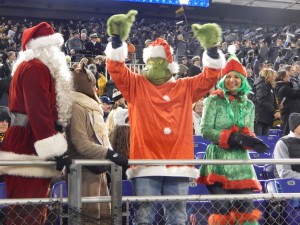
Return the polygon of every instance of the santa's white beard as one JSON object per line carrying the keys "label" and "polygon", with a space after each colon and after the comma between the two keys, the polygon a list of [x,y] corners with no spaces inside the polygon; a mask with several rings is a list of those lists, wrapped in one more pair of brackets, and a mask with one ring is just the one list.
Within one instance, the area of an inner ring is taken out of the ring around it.
{"label": "santa's white beard", "polygon": [[[28,51],[33,51],[34,55],[33,57],[40,60],[44,64],[47,66],[55,82],[56,97],[58,116],[58,121],[62,126],[66,127],[68,123],[71,116],[72,102],[72,96],[71,92],[73,88],[73,83],[69,67],[66,62],[65,54],[62,52],[58,46],[51,46],[47,47],[34,49]],[[14,73],[19,64],[26,60],[27,62],[26,55],[26,51],[20,53],[19,57],[14,65],[12,75]]]}

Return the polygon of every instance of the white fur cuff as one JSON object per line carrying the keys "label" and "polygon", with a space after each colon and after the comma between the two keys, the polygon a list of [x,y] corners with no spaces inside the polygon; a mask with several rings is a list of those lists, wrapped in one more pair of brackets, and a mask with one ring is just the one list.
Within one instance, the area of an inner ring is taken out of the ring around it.
{"label": "white fur cuff", "polygon": [[67,142],[62,134],[58,133],[57,134],[51,137],[35,142],[34,146],[39,157],[43,159],[47,159],[51,158],[55,156],[59,156],[66,152],[67,150]]}
{"label": "white fur cuff", "polygon": [[202,63],[204,67],[206,67],[214,69],[219,69],[223,68],[226,64],[226,60],[224,55],[221,50],[218,50],[219,56],[219,58],[218,59],[214,59],[210,57],[207,55],[207,51],[205,50],[204,54],[203,52]]}
{"label": "white fur cuff", "polygon": [[124,42],[123,41],[122,46],[116,49],[112,48],[112,44],[110,41],[107,45],[105,52],[106,56],[110,59],[114,61],[123,61],[127,58],[128,54],[128,48],[126,43]]}

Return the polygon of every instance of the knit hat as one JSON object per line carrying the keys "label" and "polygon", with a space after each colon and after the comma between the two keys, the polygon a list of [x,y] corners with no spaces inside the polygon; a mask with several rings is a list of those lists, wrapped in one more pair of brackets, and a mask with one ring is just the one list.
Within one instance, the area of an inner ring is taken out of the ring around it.
{"label": "knit hat", "polygon": [[9,111],[8,107],[2,106],[0,106],[0,121],[6,121],[10,124],[9,125],[11,124],[11,120],[15,119],[14,118],[13,116]]}
{"label": "knit hat", "polygon": [[155,58],[160,57],[167,59],[169,63],[168,68],[172,74],[176,74],[179,70],[179,67],[177,63],[175,62],[173,62],[173,55],[172,57],[173,50],[169,45],[166,40],[165,40],[161,38],[158,38],[153,42],[146,48],[144,48],[143,55],[143,60],[147,65],[147,61],[151,58]]}
{"label": "knit hat", "polygon": [[24,31],[22,37],[22,50],[25,51],[28,49],[35,49],[43,47],[54,46],[58,46],[63,44],[64,40],[61,34],[57,33],[54,32],[53,28],[49,24],[45,22],[42,22],[37,25]]}
{"label": "knit hat", "polygon": [[222,76],[224,76],[230,72],[231,71],[235,71],[239,73],[245,77],[246,77],[246,70],[242,64],[241,64],[239,60],[236,56],[235,53],[236,49],[235,45],[230,45],[228,48],[228,53],[230,53],[230,55],[227,61],[226,65],[222,70]]}
{"label": "knit hat", "polygon": [[294,131],[300,124],[300,114],[298,113],[291,113],[289,117],[289,127],[290,131],[294,132]]}
{"label": "knit hat", "polygon": [[95,97],[95,92],[96,80],[94,75],[91,71],[84,68],[84,66],[76,68],[73,72],[73,74],[74,90],[77,92],[83,93],[96,100],[98,100],[99,99]]}
{"label": "knit hat", "polygon": [[115,102],[120,99],[124,97],[122,96],[121,92],[116,89],[113,89],[113,93],[112,98],[114,102],[115,100]]}
{"label": "knit hat", "polygon": [[117,110],[116,111],[113,115],[114,124],[115,126],[120,125],[129,125],[129,122],[128,109],[121,109],[121,108]]}

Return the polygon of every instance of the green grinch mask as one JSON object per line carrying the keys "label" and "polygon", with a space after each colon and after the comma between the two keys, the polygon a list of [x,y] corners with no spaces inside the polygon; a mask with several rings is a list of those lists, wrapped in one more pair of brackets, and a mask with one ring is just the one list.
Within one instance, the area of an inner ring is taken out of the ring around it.
{"label": "green grinch mask", "polygon": [[155,57],[157,58],[152,58],[148,59],[148,60],[145,67],[142,72],[143,75],[152,83],[157,86],[161,85],[165,83],[172,77],[172,73],[168,70],[169,61],[161,57]]}

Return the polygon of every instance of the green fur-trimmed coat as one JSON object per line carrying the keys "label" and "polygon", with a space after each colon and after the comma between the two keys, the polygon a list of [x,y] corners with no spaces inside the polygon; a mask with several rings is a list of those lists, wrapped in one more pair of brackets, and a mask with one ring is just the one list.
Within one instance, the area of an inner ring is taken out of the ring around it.
{"label": "green fur-trimmed coat", "polygon": [[[241,101],[233,96],[229,95],[230,106],[225,100],[222,90],[217,90],[210,96],[206,100],[204,104],[204,110],[201,123],[201,132],[204,138],[209,140],[213,143],[207,146],[205,159],[249,159],[248,149],[231,149],[228,144],[228,140],[231,133],[240,132],[245,134],[254,136],[253,132],[254,118],[254,105],[250,100],[246,100],[246,104],[244,105],[246,112],[243,118],[244,122],[244,127],[240,127],[237,125],[240,112]],[[253,166],[244,164],[242,165],[202,165],[200,168],[200,176],[197,180],[198,183],[209,185],[219,182],[223,184],[223,189],[246,189],[261,190],[261,186],[257,179]],[[232,108],[234,116],[231,118],[228,112],[228,107]]]}

